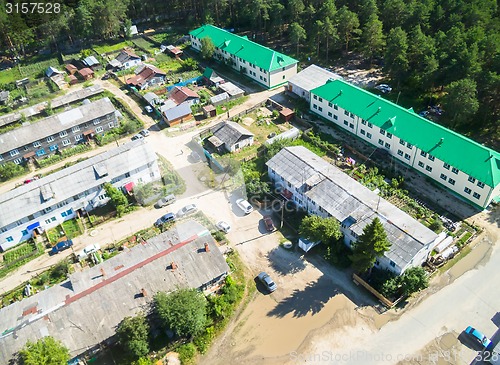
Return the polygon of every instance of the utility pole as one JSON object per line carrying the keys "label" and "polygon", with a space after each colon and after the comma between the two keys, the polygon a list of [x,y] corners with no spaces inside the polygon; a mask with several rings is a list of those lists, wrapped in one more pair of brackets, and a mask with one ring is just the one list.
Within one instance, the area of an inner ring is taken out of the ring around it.
{"label": "utility pole", "polygon": [[280,230],[283,226],[284,212],[285,201],[281,201],[281,215],[280,226]]}

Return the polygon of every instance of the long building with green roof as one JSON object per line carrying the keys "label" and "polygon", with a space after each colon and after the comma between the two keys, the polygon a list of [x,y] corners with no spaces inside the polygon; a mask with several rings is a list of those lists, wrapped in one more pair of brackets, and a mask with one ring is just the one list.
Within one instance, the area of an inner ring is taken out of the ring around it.
{"label": "long building with green roof", "polygon": [[377,147],[385,150],[400,161],[432,179],[477,206],[486,208],[492,200],[496,201],[500,200],[500,153],[420,116],[411,109],[406,109],[367,91],[341,80],[332,80],[321,86],[311,90],[310,110]]}
{"label": "long building with green roof", "polygon": [[213,57],[216,60],[231,66],[235,70],[268,88],[273,88],[287,83],[289,78],[297,73],[297,60],[252,41],[245,36],[240,36],[209,24],[206,24],[190,32],[191,44],[195,50],[201,51],[201,40],[207,37],[211,39],[216,48]]}

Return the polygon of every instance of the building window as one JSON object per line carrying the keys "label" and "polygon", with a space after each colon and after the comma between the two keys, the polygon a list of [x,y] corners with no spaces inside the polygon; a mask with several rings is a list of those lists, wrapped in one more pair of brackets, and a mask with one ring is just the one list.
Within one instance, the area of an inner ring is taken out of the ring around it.
{"label": "building window", "polygon": [[52,222],[50,221],[52,220],[48,219],[44,221],[46,225],[47,224],[50,224]]}
{"label": "building window", "polygon": [[13,242],[13,238],[14,237],[10,236],[6,238],[6,241],[9,242]]}
{"label": "building window", "polygon": [[323,100],[320,96],[319,98],[319,102],[322,102]]}
{"label": "building window", "polygon": [[477,185],[479,188],[484,188],[485,184],[483,182],[479,181],[478,180]]}
{"label": "building window", "polygon": [[328,112],[328,116],[331,117],[332,117],[332,112]]}
{"label": "building window", "polygon": [[427,164],[426,169],[427,171],[432,172],[432,167],[428,165]]}
{"label": "building window", "polygon": [[49,148],[51,152],[53,152],[57,150],[58,149],[58,145],[51,145]]}
{"label": "building window", "polygon": [[321,113],[322,111],[322,107],[318,107],[318,109]]}
{"label": "building window", "polygon": [[13,149],[15,150],[10,151],[10,155],[11,157],[15,156],[19,154],[19,151],[17,149]]}
{"label": "building window", "polygon": [[465,187],[464,190],[465,193],[470,194],[471,193],[471,189],[467,187]]}
{"label": "building window", "polygon": [[66,139],[62,141],[63,146],[67,146],[71,144],[71,141],[68,139]]}
{"label": "building window", "polygon": [[346,110],[344,110],[344,114],[347,116],[349,116],[349,112]]}
{"label": "building window", "polygon": [[368,127],[371,128],[373,127],[372,123],[368,123]]}
{"label": "building window", "polygon": [[33,147],[36,148],[41,146],[41,145],[40,141],[36,141],[34,142],[33,143]]}
{"label": "building window", "polygon": [[317,109],[317,105],[315,104],[313,104],[313,108],[316,109]]}
{"label": "building window", "polygon": [[396,265],[395,262],[391,260],[390,262],[390,266],[393,267],[397,266]]}
{"label": "building window", "polygon": [[78,134],[80,135],[76,135],[75,138],[74,136],[75,142],[77,142],[83,139],[83,135],[82,134]]}
{"label": "building window", "polygon": [[103,128],[104,127],[100,126],[98,127],[97,127],[95,131],[97,132],[95,133],[99,133],[103,132]]}
{"label": "building window", "polygon": [[407,143],[407,147],[410,149],[412,149],[413,145],[409,143]]}
{"label": "building window", "polygon": [[408,155],[407,152],[404,157],[406,158],[404,159],[410,160],[411,157],[409,153]]}
{"label": "building window", "polygon": [[404,146],[405,145],[405,141],[401,139],[400,138],[399,143]]}
{"label": "building window", "polygon": [[445,174],[441,173],[440,178],[446,181],[447,180],[447,176]]}
{"label": "building window", "polygon": [[46,138],[47,143],[49,143],[53,141],[54,141],[54,137],[52,136],[50,136]]}
{"label": "building window", "polygon": [[60,137],[62,138],[68,135],[67,131],[61,131],[59,134]]}
{"label": "building window", "polygon": [[80,131],[80,127],[79,126],[76,126],[72,127],[72,132],[75,133],[79,132]]}
{"label": "building window", "polygon": [[469,175],[468,180],[469,182],[474,183],[475,183],[476,179],[474,177],[470,176]]}
{"label": "building window", "polygon": [[364,129],[361,129],[360,132],[362,135],[365,135],[366,133]]}
{"label": "building window", "polygon": [[347,120],[344,120],[344,125],[348,126],[348,124],[349,124]]}
{"label": "building window", "polygon": [[387,134],[387,138],[390,139],[392,138],[392,134],[388,132]]}
{"label": "building window", "polygon": [[362,125],[366,125],[368,123],[363,119],[362,118],[361,123]]}
{"label": "building window", "polygon": [[456,181],[454,179],[450,178],[449,177],[448,181],[451,185],[455,185]]}
{"label": "building window", "polygon": [[480,199],[481,195],[475,192],[474,191],[473,196],[474,198],[479,199]]}
{"label": "building window", "polygon": [[330,108],[334,105],[330,102],[329,101],[328,105]]}
{"label": "building window", "polygon": [[93,121],[93,124],[96,125],[101,123],[101,120],[99,119],[97,119]]}
{"label": "building window", "polygon": [[420,154],[421,156],[426,157],[427,155],[427,153],[423,151],[421,151]]}
{"label": "building window", "polygon": [[435,159],[435,157],[429,154],[428,157],[428,158],[430,161],[434,161]]}
{"label": "building window", "polygon": [[316,100],[317,100],[317,95],[313,95],[313,99]]}
{"label": "building window", "polygon": [[282,79],[284,80],[285,79],[285,75],[283,75]]}
{"label": "building window", "polygon": [[379,139],[378,142],[378,144],[383,146],[384,144],[384,143],[382,139]]}
{"label": "building window", "polygon": [[418,164],[419,167],[423,168],[425,166],[423,162],[421,161],[419,161]]}
{"label": "building window", "polygon": [[354,129],[354,124],[350,123],[349,126],[351,129]]}
{"label": "building window", "polygon": [[391,147],[391,145],[390,144],[386,142],[385,144],[385,148],[390,149]]}
{"label": "building window", "polygon": [[452,171],[453,173],[458,174],[459,170],[454,167],[453,166]]}
{"label": "building window", "polygon": [[22,163],[22,159],[20,158],[13,160],[14,163],[20,165]]}
{"label": "building window", "polygon": [[24,151],[29,151],[30,149],[31,148],[27,145],[26,145],[23,147]]}
{"label": "building window", "polygon": [[22,230],[21,232],[23,236],[29,235],[28,234],[28,230]]}
{"label": "building window", "polygon": [[334,120],[338,120],[338,116],[336,115],[333,116]]}
{"label": "building window", "polygon": [[334,109],[337,110],[338,110],[338,106],[336,105],[334,105]]}
{"label": "building window", "polygon": [[372,136],[372,134],[371,133],[367,133],[367,136],[370,140]]}
{"label": "building window", "polygon": [[405,153],[401,150],[398,150],[397,153],[399,156],[403,156],[404,154]]}
{"label": "building window", "polygon": [[42,156],[45,155],[45,150],[43,149],[39,149],[41,150],[36,151],[36,155],[38,156]]}
{"label": "building window", "polygon": [[385,135],[385,130],[381,129],[380,128],[380,133],[381,135]]}
{"label": "building window", "polygon": [[443,167],[448,170],[450,169],[450,165],[446,163],[445,164],[444,162]]}

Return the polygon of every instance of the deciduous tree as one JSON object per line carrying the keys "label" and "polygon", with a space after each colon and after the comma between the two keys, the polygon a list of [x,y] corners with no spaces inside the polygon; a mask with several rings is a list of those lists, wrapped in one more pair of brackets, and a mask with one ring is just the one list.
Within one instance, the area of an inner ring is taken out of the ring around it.
{"label": "deciduous tree", "polygon": [[336,240],[340,238],[342,234],[340,230],[339,222],[335,218],[331,217],[325,218],[314,215],[304,217],[300,225],[299,231],[302,236],[313,241],[325,241]]}
{"label": "deciduous tree", "polygon": [[453,126],[465,125],[473,115],[478,111],[479,105],[477,97],[477,90],[476,81],[469,79],[463,79],[458,81],[453,82],[445,88],[447,94],[444,99],[445,110],[447,110],[449,115],[451,115],[451,122]]}
{"label": "deciduous tree", "polygon": [[215,46],[212,40],[209,37],[205,37],[201,39],[201,53],[203,58],[207,60],[211,59],[213,56],[215,52]]}
{"label": "deciduous tree", "polygon": [[21,365],[66,365],[70,357],[69,350],[59,341],[49,336],[41,339],[35,342],[29,341],[26,344],[19,352],[18,357],[18,363]]}
{"label": "deciduous tree", "polygon": [[146,319],[142,314],[140,314],[134,317],[127,317],[122,320],[116,331],[120,344],[124,349],[132,358],[137,359],[147,355],[149,352],[149,342],[148,344],[149,328]]}

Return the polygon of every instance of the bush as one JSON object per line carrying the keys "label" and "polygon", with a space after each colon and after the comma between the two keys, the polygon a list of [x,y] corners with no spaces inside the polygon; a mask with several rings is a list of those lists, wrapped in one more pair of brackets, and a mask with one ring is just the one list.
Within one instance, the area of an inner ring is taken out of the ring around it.
{"label": "bush", "polygon": [[212,341],[215,336],[215,330],[213,326],[210,326],[205,329],[204,333],[203,333],[195,338],[194,338],[193,342],[197,349],[201,354],[205,354],[209,347]]}
{"label": "bush", "polygon": [[225,238],[225,234],[221,231],[218,230],[216,231],[211,235],[213,236],[215,240],[219,242],[224,240]]}
{"label": "bush", "polygon": [[196,348],[194,344],[192,343],[188,343],[180,346],[176,349],[179,355],[179,358],[181,362],[181,364],[186,365],[192,364],[196,355]]}

